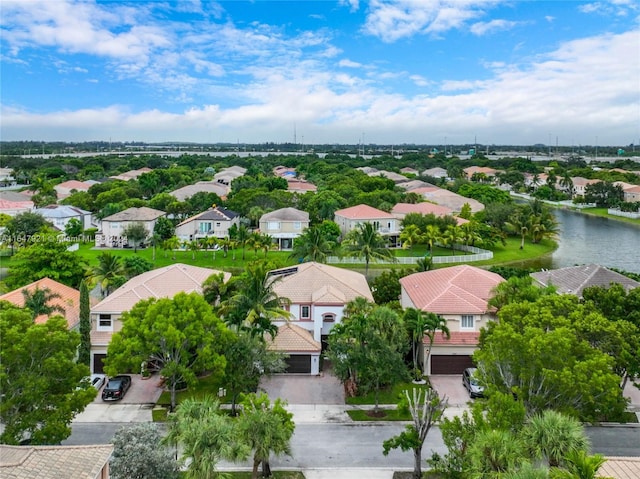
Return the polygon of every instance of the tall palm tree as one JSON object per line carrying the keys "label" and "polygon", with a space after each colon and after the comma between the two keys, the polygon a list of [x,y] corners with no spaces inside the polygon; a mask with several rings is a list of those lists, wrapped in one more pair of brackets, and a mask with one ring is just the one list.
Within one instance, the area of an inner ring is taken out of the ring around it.
{"label": "tall palm tree", "polygon": [[260,262],[249,265],[243,275],[237,278],[232,286],[235,292],[232,297],[222,303],[220,310],[227,324],[239,330],[248,330],[251,334],[262,336],[268,332],[274,336],[278,329],[271,321],[280,318],[287,319],[292,315],[283,307],[291,303],[288,298],[280,297],[275,291],[275,286],[282,277],[269,277],[267,263]]}
{"label": "tall palm tree", "polygon": [[419,370],[419,358],[420,348],[425,337],[429,338],[429,343],[426,357],[424,359],[424,363],[428,362],[429,357],[435,337],[436,332],[441,331],[448,339],[450,336],[450,332],[448,328],[446,319],[439,315],[429,312],[424,312],[418,309],[412,308],[407,308],[404,313],[404,320],[412,342],[412,354],[414,371]]}
{"label": "tall palm tree", "polygon": [[47,287],[41,288],[37,287],[31,291],[23,288],[22,292],[24,299],[24,306],[30,310],[34,320],[41,315],[50,315],[55,311],[64,314],[65,310],[62,306],[49,304],[52,299],[62,298],[60,294],[53,292]]}
{"label": "tall palm tree", "polygon": [[195,260],[195,256],[197,251],[200,251],[201,247],[200,242],[196,239],[193,240],[188,242],[185,242],[186,249],[192,252],[192,260]]}
{"label": "tall palm tree", "polygon": [[365,259],[365,277],[368,277],[369,265],[371,261],[380,260],[388,260],[394,262],[395,258],[392,251],[387,248],[387,244],[385,238],[378,233],[372,223],[362,223],[348,233],[342,244],[347,255]]}
{"label": "tall palm tree", "polygon": [[103,297],[110,294],[112,287],[122,284],[125,273],[121,258],[107,251],[101,253],[98,257],[98,265],[91,270],[90,275],[91,280],[97,282],[100,286]]}
{"label": "tall palm tree", "polygon": [[442,235],[440,229],[435,225],[427,225],[423,235],[423,240],[429,247],[430,256],[433,256],[433,247],[437,242],[441,240]]}
{"label": "tall palm tree", "polygon": [[458,226],[449,225],[443,233],[441,238],[442,242],[446,245],[450,245],[454,256],[455,256],[455,245],[463,241],[463,236],[461,231]]}
{"label": "tall palm tree", "polygon": [[175,236],[172,236],[163,242],[163,249],[172,251],[172,258],[175,262],[176,258],[176,250],[180,248],[181,243],[180,239]]}
{"label": "tall palm tree", "polygon": [[248,229],[245,225],[240,225],[237,230],[236,237],[235,239],[242,249],[242,260],[245,261],[245,248],[247,245],[251,234]]}
{"label": "tall palm tree", "polygon": [[275,248],[274,240],[273,236],[266,234],[261,234],[260,237],[259,244],[264,253],[264,258],[266,259],[268,251]]}
{"label": "tall palm tree", "polygon": [[335,252],[337,245],[332,241],[328,239],[321,228],[317,226],[313,226],[305,229],[301,235],[294,240],[293,249],[290,258],[300,260],[304,262],[309,261],[318,262],[322,263],[326,262],[328,256]]}
{"label": "tall palm tree", "polygon": [[422,239],[422,235],[419,227],[414,224],[410,224],[403,228],[400,234],[400,239],[402,243],[402,248],[407,249],[414,245],[419,243]]}
{"label": "tall palm tree", "polygon": [[524,248],[525,239],[529,231],[530,223],[530,213],[527,208],[520,207],[509,217],[509,221],[504,224],[508,230],[520,236],[521,240],[520,249]]}
{"label": "tall palm tree", "polygon": [[568,171],[561,177],[559,184],[572,198],[575,191],[574,188],[574,184],[571,176],[569,172]]}

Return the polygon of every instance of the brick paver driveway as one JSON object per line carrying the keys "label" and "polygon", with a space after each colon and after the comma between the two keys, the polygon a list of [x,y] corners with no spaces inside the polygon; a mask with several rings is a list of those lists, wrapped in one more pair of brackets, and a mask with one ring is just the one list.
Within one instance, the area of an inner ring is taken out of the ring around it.
{"label": "brick paver driveway", "polygon": [[98,392],[97,396],[93,402],[108,404],[106,403],[135,404],[155,404],[159,398],[163,388],[159,387],[160,378],[158,374],[155,374],[146,380],[142,380],[140,374],[131,374],[132,380],[131,386],[125,395],[124,398],[118,401],[102,401],[101,397],[102,389]]}
{"label": "brick paver driveway", "polygon": [[440,397],[447,396],[449,406],[462,406],[471,400],[468,392],[462,383],[462,375],[433,375],[429,377],[429,379],[432,386],[438,393]]}
{"label": "brick paver driveway", "polygon": [[329,368],[318,376],[302,375],[292,375],[282,374],[263,379],[258,390],[264,391],[273,399],[278,397],[284,399],[290,404],[322,404],[327,405],[344,404],[344,390],[340,381],[331,373]]}

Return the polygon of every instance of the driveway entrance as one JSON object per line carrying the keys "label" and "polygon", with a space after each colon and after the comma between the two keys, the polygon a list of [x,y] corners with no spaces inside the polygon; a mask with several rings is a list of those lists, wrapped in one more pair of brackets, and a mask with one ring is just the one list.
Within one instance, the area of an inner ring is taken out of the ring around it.
{"label": "driveway entrance", "polygon": [[341,382],[328,369],[325,361],[325,371],[318,376],[285,374],[272,376],[262,380],[258,389],[267,393],[271,399],[280,398],[285,400],[290,404],[313,404],[334,405],[338,404],[342,405],[345,403],[344,390]]}
{"label": "driveway entrance", "polygon": [[462,375],[433,375],[428,377],[432,386],[438,393],[440,397],[446,396],[448,400],[448,404],[453,407],[463,406],[471,400],[468,392],[462,383]]}

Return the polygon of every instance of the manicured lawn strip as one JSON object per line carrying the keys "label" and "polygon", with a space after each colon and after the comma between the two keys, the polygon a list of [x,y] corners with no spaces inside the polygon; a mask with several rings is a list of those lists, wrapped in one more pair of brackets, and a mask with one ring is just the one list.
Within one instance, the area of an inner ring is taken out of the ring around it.
{"label": "manicured lawn strip", "polygon": [[[418,244],[410,247],[411,248],[405,249],[401,248],[393,250],[396,257],[424,257],[429,251],[428,245]],[[454,256],[454,251],[451,249],[438,246],[434,246],[433,251],[433,256]],[[455,256],[461,256],[473,254],[456,249],[455,252]]]}
{"label": "manicured lawn strip", "polygon": [[[225,402],[226,397],[219,398],[218,394],[219,388],[224,386],[219,377],[214,375],[210,375],[199,379],[196,385],[185,390],[177,391],[176,396],[177,405],[186,398],[199,399],[209,395],[220,399],[221,402]],[[158,405],[169,407],[171,403],[170,391],[163,391],[157,402]]]}
{"label": "manicured lawn strip", "polygon": [[396,409],[384,409],[385,415],[381,417],[373,417],[367,414],[370,411],[362,410],[348,410],[347,413],[353,421],[410,421],[411,417],[408,412],[404,412],[404,414]]}
{"label": "manicured lawn strip", "polygon": [[506,246],[499,244],[490,249],[494,252],[494,258],[491,260],[470,263],[475,266],[486,265],[493,265],[525,261],[541,257],[552,253],[558,246],[555,241],[548,239],[544,239],[536,244],[531,243],[529,239],[525,240],[524,248],[520,251],[520,238],[510,237],[506,241]]}
{"label": "manicured lawn strip", "polygon": [[[305,479],[304,474],[300,471],[272,471],[272,478],[277,479]],[[224,477],[231,479],[251,479],[251,471],[223,471]],[[181,472],[180,475],[181,478],[187,478],[187,472]]]}
{"label": "manicured lawn strip", "polygon": [[636,219],[628,218],[621,216],[611,215],[607,213],[607,208],[585,208],[580,210],[580,212],[596,216],[604,217],[615,220],[622,221],[640,226],[640,219]]}
{"label": "manicured lawn strip", "polygon": [[[404,383],[399,383],[392,387],[384,389],[379,392],[379,404],[397,404],[400,398],[403,397],[403,391],[408,389],[409,390],[416,388],[424,389],[430,387],[429,383],[422,385],[417,385],[410,382],[402,382]],[[355,405],[375,404],[375,393],[372,392],[366,395],[349,398],[346,399],[346,404]]]}

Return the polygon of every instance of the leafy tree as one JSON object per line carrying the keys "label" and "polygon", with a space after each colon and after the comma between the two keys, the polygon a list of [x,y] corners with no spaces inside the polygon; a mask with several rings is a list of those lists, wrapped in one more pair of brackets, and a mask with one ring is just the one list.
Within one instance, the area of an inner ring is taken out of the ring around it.
{"label": "leafy tree", "polygon": [[321,226],[314,226],[306,228],[300,236],[294,239],[293,250],[289,257],[304,262],[309,261],[325,263],[328,256],[336,252],[337,248],[337,244],[329,238]]}
{"label": "leafy tree", "polygon": [[125,280],[124,276],[125,272],[121,258],[108,251],[103,251],[98,256],[98,265],[92,268],[90,275],[91,280],[99,284],[103,297],[107,296],[111,293],[112,289],[124,284]]}
{"label": "leafy tree", "polygon": [[25,212],[17,215],[12,218],[6,223],[5,232],[4,234],[8,237],[13,250],[15,243],[24,243],[32,236],[38,233],[48,224],[42,215],[30,212]]}
{"label": "leafy tree", "polygon": [[80,285],[79,320],[79,324],[80,344],[78,350],[78,362],[90,366],[90,352],[91,346],[90,333],[91,329],[89,289],[85,281],[82,281]]}
{"label": "leafy tree", "polygon": [[78,254],[67,250],[68,243],[58,242],[55,238],[49,237],[42,241],[32,242],[16,253],[9,269],[9,274],[6,280],[7,286],[13,289],[46,277],[75,288],[78,287],[85,273],[84,267]]}
{"label": "leafy tree", "polygon": [[71,435],[70,422],[95,398],[96,390],[89,384],[79,388],[82,378],[89,374],[88,367],[75,361],[79,338],[78,332],[68,330],[66,320],[58,316],[52,318],[41,324],[34,324],[30,312],[5,303],[0,308],[0,335],[3,344],[0,350],[0,388],[2,395],[0,406],[0,420],[5,426],[0,438],[0,442],[7,444],[17,444],[27,435],[33,444],[56,444]]}
{"label": "leafy tree", "polygon": [[446,398],[441,399],[433,388],[429,388],[425,390],[413,388],[411,396],[408,390],[403,391],[407,400],[407,406],[411,415],[413,424],[406,426],[405,430],[398,435],[390,439],[383,442],[383,452],[386,457],[391,449],[399,448],[403,451],[412,450],[414,455],[414,464],[413,479],[420,479],[422,476],[422,449],[427,436],[433,424],[438,421],[442,416],[447,404]]}
{"label": "leafy tree", "polygon": [[123,258],[123,270],[126,277],[130,279],[141,274],[149,271],[153,269],[153,264],[147,260],[139,256],[127,256]]}
{"label": "leafy tree", "polygon": [[137,249],[140,244],[148,238],[149,233],[143,223],[139,222],[134,222],[126,227],[123,231],[123,235],[128,239],[126,240],[133,242],[134,248],[134,252],[137,253]]}
{"label": "leafy tree", "polygon": [[522,443],[511,431],[486,429],[478,432],[468,451],[470,463],[470,469],[473,475],[478,477],[498,479],[505,473],[516,468],[521,463],[524,450]]}
{"label": "leafy tree", "polygon": [[222,352],[231,339],[230,333],[224,325],[215,315],[202,296],[196,293],[179,293],[173,298],[152,299],[140,301],[129,311],[122,315],[122,331],[115,333],[109,346],[104,370],[109,374],[117,374],[118,371],[137,370],[142,362],[147,362],[153,367],[157,368],[166,379],[166,383],[171,395],[171,411],[176,407],[176,391],[179,384],[193,385],[197,380],[197,375],[207,371],[221,376],[226,363]]}
{"label": "leafy tree", "polygon": [[242,275],[231,279],[233,283],[229,286],[234,292],[230,298],[222,302],[219,309],[226,323],[237,331],[244,330],[261,337],[267,332],[275,336],[277,328],[271,321],[278,318],[290,318],[290,313],[283,308],[290,302],[287,298],[279,297],[275,291],[275,286],[282,277],[268,277],[269,267],[267,263],[259,262],[250,264]]}
{"label": "leafy tree", "polygon": [[558,479],[595,479],[601,477],[598,473],[599,468],[607,461],[601,454],[589,455],[583,450],[572,450],[564,457],[566,469],[562,470],[556,471],[556,475]]}
{"label": "leafy tree", "polygon": [[521,240],[520,249],[524,249],[525,239],[529,233],[531,218],[531,214],[529,210],[520,206],[509,218],[509,221],[504,224],[510,232],[520,236]]}
{"label": "leafy tree", "polygon": [[75,238],[80,237],[83,231],[83,224],[79,219],[75,218],[71,218],[65,226],[65,235],[70,238]]}
{"label": "leafy tree", "polygon": [[388,270],[384,271],[374,278],[370,283],[373,296],[376,303],[381,305],[394,302],[399,300],[401,293],[400,279],[410,273],[407,269],[397,268]]}
{"label": "leafy tree", "polygon": [[624,195],[623,188],[619,185],[614,185],[613,183],[601,181],[599,182],[588,184],[585,188],[584,200],[588,203],[595,203],[597,207],[614,207],[623,201]]}
{"label": "leafy tree", "polygon": [[271,477],[270,458],[271,454],[280,455],[284,454],[291,455],[290,443],[295,427],[292,414],[285,410],[286,402],[278,398],[271,404],[268,396],[263,393],[259,395],[250,394],[245,397],[241,415],[239,419],[238,428],[241,441],[249,446],[253,452],[253,462],[252,479],[258,479],[258,469],[262,464],[262,477]]}
{"label": "leafy tree", "polygon": [[510,203],[512,200],[508,192],[489,185],[476,183],[465,183],[460,186],[457,192],[459,194],[466,197],[474,199],[486,205],[492,203]]}
{"label": "leafy tree", "polygon": [[186,479],[197,479],[218,477],[217,468],[220,461],[244,459],[249,455],[250,451],[248,446],[238,441],[237,426],[226,415],[221,413],[218,402],[210,396],[206,396],[200,400],[188,398],[181,402],[174,414],[170,416],[168,434],[165,438],[165,444],[182,445],[183,460],[189,460],[186,473]]}
{"label": "leafy tree", "polygon": [[236,415],[236,405],[240,394],[256,391],[262,377],[277,373],[283,372],[286,368],[284,357],[281,353],[267,349],[265,342],[260,339],[245,332],[239,332],[230,343],[225,352],[226,364],[224,378],[225,385],[231,398],[231,409],[232,415]]}
{"label": "leafy tree", "polygon": [[168,239],[172,237],[175,233],[175,227],[172,221],[164,216],[160,216],[156,221],[154,228],[153,233],[158,235],[159,241],[163,241]]}
{"label": "leafy tree", "polygon": [[492,289],[492,294],[489,300],[488,305],[499,310],[508,304],[526,302],[534,302],[539,298],[545,295],[555,294],[556,288],[552,285],[541,288],[533,285],[533,278],[528,275],[524,276],[513,276],[505,281],[498,284]]}
{"label": "leafy tree", "polygon": [[376,230],[372,223],[362,223],[348,233],[342,243],[343,248],[346,255],[364,259],[365,263],[365,276],[368,277],[369,265],[371,261],[382,260],[395,261],[395,257],[390,249],[388,250],[386,240]]}
{"label": "leafy tree", "polygon": [[141,423],[136,425],[121,427],[115,434],[113,440],[114,449],[110,462],[110,474],[113,479],[177,479],[179,475],[178,464],[173,457],[172,452],[165,446],[161,445],[162,437],[155,423]]}
{"label": "leafy tree", "polygon": [[24,299],[24,306],[31,311],[34,320],[41,315],[49,316],[54,312],[64,314],[65,310],[62,306],[49,304],[51,300],[61,298],[61,295],[53,292],[47,287],[41,289],[37,287],[31,291],[23,288],[22,292]]}

